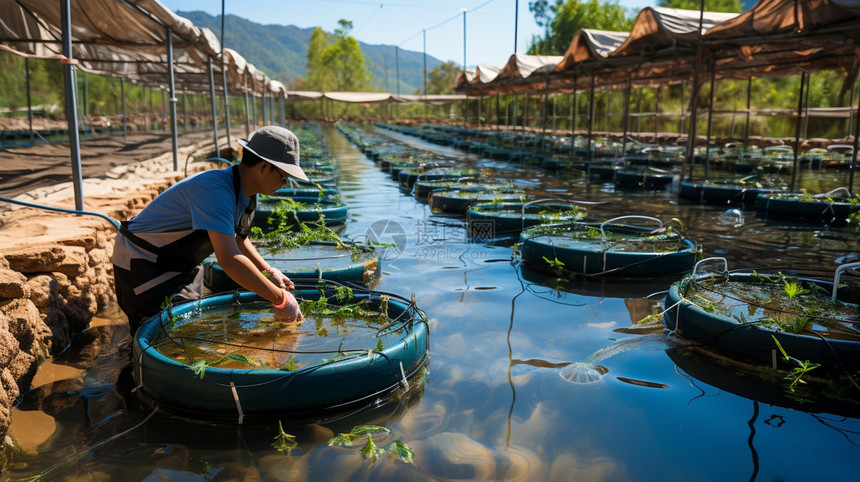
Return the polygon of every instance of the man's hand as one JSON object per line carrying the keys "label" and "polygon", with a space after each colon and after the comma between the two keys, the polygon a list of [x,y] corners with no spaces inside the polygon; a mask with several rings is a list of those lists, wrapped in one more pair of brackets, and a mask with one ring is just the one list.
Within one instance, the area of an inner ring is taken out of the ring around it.
{"label": "man's hand", "polygon": [[288,291],[284,291],[286,299],[286,306],[280,309],[276,308],[274,316],[276,322],[287,323],[298,323],[304,321],[304,317],[301,312],[299,305],[295,297]]}
{"label": "man's hand", "polygon": [[263,270],[270,275],[270,281],[277,286],[289,290],[294,290],[295,287],[292,281],[287,277],[281,273],[281,271],[271,266]]}

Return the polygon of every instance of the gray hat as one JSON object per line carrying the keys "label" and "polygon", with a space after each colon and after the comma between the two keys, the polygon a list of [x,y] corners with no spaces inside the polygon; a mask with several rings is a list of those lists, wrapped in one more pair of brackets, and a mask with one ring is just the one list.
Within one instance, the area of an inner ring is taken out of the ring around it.
{"label": "gray hat", "polygon": [[238,139],[238,143],[244,148],[293,177],[308,182],[308,178],[299,165],[299,142],[296,136],[288,129],[276,126],[264,126],[253,133],[250,140]]}

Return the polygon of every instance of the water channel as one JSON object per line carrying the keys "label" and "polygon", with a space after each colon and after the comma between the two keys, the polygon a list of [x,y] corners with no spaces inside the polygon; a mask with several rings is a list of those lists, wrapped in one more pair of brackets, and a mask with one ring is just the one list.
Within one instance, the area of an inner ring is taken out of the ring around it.
{"label": "water channel", "polygon": [[[287,455],[270,446],[278,430],[277,421],[247,424],[182,419],[138,402],[128,373],[129,339],[124,319],[115,307],[107,307],[62,355],[42,365],[31,390],[14,410],[12,430],[27,454],[13,463],[6,475],[17,479],[42,474],[46,479],[186,480],[775,480],[855,480],[860,452],[860,405],[822,395],[805,404],[787,397],[782,386],[762,380],[758,372],[745,370],[652,335],[663,333],[662,326],[635,327],[660,299],[641,298],[669,287],[666,281],[559,283],[511,263],[512,248],[506,243],[469,243],[463,218],[436,214],[409,195],[334,128],[325,128],[329,149],[340,165],[340,191],[351,212],[345,234],[360,238],[372,230],[385,236],[406,235],[398,249],[386,252],[377,289],[415,297],[430,319],[430,375],[423,391],[331,420],[284,424],[285,432],[295,435],[299,445]],[[743,210],[744,221],[720,219],[726,208],[678,202],[677,187],[664,192],[616,191],[612,184],[589,183],[583,176],[561,175],[522,165],[485,159],[382,129],[377,133],[479,167],[483,178],[513,179],[531,195],[606,202],[588,209],[596,218],[638,213],[663,219],[680,218],[707,256],[726,256],[730,268],[753,267],[792,270],[829,277],[840,261],[857,258],[860,247],[856,230],[771,222]],[[388,439],[405,441],[415,452],[414,465],[386,457],[372,463],[361,456],[359,447],[330,447],[325,444],[333,435],[370,422],[390,429]],[[607,372],[597,384],[575,384],[559,375],[563,367],[611,346],[598,357]],[[808,172],[802,184],[815,193],[843,184],[842,173],[823,178]]]}

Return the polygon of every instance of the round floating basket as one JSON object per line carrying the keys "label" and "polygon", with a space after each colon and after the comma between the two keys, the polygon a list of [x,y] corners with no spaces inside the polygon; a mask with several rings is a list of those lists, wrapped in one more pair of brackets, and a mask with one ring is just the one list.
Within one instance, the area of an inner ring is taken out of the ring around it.
{"label": "round floating basket", "polygon": [[319,199],[332,198],[340,195],[339,190],[332,188],[301,186],[297,184],[293,184],[290,188],[282,188],[275,191],[274,196],[286,197],[313,198]]}
{"label": "round floating basket", "polygon": [[[144,397],[172,412],[196,418],[237,417],[240,424],[247,417],[301,418],[326,412],[337,412],[372,402],[399,388],[408,388],[410,378],[418,374],[429,360],[429,330],[425,315],[411,302],[398,296],[370,291],[354,292],[348,301],[338,302],[334,285],[318,286],[296,289],[296,299],[319,302],[324,293],[328,301],[325,305],[335,310],[356,304],[381,313],[374,323],[349,319],[327,328],[323,318],[309,313],[301,324],[280,324],[273,320],[271,304],[250,292],[237,292],[176,305],[147,320],[135,334],[133,342],[134,375]],[[221,333],[230,329],[244,336],[241,346]],[[321,336],[322,330],[336,330],[335,335]],[[355,341],[351,336],[363,329]],[[329,345],[320,345],[322,339]]]}
{"label": "round floating basket", "polygon": [[[839,286],[838,273],[834,282],[805,278],[788,278],[781,275],[763,275],[756,273],[730,273],[726,270],[720,273],[698,274],[694,272],[672,285],[665,300],[664,324],[666,328],[686,338],[702,343],[704,348],[718,352],[740,361],[751,361],[768,365],[783,359],[774,338],[789,356],[821,365],[822,371],[852,374],[860,370],[860,334],[856,329],[856,323],[860,322],[860,298],[857,287],[842,286],[834,293],[834,285]],[[786,292],[792,284],[799,292],[790,298]],[[699,263],[715,260],[711,257]]]}
{"label": "round floating basket", "polygon": [[669,184],[671,184],[674,176],[671,174],[662,174],[650,173],[647,171],[632,171],[618,170],[615,175],[615,183],[616,187],[632,189],[655,190],[665,190]]}
{"label": "round floating basket", "polygon": [[[801,194],[761,194],[756,198],[755,205],[757,212],[769,218],[792,221],[820,221],[843,224],[853,214],[860,212],[860,196],[851,196],[847,189],[843,187],[829,192],[817,195]],[[846,197],[833,197],[834,194],[841,193],[843,190]]]}
{"label": "round floating basket", "polygon": [[468,225],[470,236],[487,238],[516,236],[524,229],[535,225],[577,221],[582,219],[586,213],[584,209],[572,204],[564,204],[560,202],[545,202],[533,201],[529,203],[485,203],[473,204],[468,210]]}
{"label": "round floating basket", "polygon": [[[269,223],[269,218],[279,209],[283,209],[286,215],[284,222],[295,227],[300,223],[315,223],[322,217],[324,224],[329,226],[346,224],[348,214],[348,207],[340,200],[327,198],[321,199],[317,197],[281,197],[273,196],[258,200],[256,211],[252,225],[264,229],[274,229],[278,226]],[[290,206],[289,199],[299,204],[294,208]]]}
{"label": "round floating basket", "polygon": [[739,184],[735,184],[730,181],[724,182],[702,183],[697,183],[681,182],[679,188],[679,197],[705,204],[733,204],[750,205],[754,203],[756,198],[760,194],[775,192],[775,189],[745,187],[744,185]]}
{"label": "round floating basket", "polygon": [[466,214],[470,206],[475,203],[499,202],[523,202],[526,194],[521,190],[508,188],[500,189],[495,186],[482,186],[478,185],[473,188],[446,188],[433,191],[428,198],[431,209],[435,212],[458,214]]}
{"label": "round floating basket", "polygon": [[[368,285],[380,274],[380,263],[379,256],[374,247],[352,249],[350,246],[343,247],[332,241],[314,241],[307,245],[263,256],[267,262],[292,280],[319,279]],[[222,269],[213,254],[204,261],[204,281],[207,287],[214,292],[229,291],[241,288]]]}
{"label": "round floating basket", "polygon": [[[664,229],[659,219],[642,216],[623,216],[601,223],[570,223],[535,226],[524,230],[520,236],[520,255],[523,263],[534,269],[558,275],[606,276],[623,278],[638,277],[666,277],[691,271],[699,252],[693,241],[670,229]],[[657,222],[660,226],[655,230],[643,227],[623,224],[612,224],[612,222],[630,218],[642,218]]]}

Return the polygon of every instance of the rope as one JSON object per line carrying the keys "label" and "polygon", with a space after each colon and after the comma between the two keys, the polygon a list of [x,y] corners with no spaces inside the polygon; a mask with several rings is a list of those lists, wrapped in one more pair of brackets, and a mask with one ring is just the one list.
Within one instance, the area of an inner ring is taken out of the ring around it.
{"label": "rope", "polygon": [[100,213],[78,210],[68,209],[42,205],[27,202],[0,196],[0,201],[8,202],[14,204],[22,205],[28,207],[52,211],[66,213],[81,215],[89,215],[99,217],[109,221],[118,231],[120,227],[120,222],[104,214]]}

